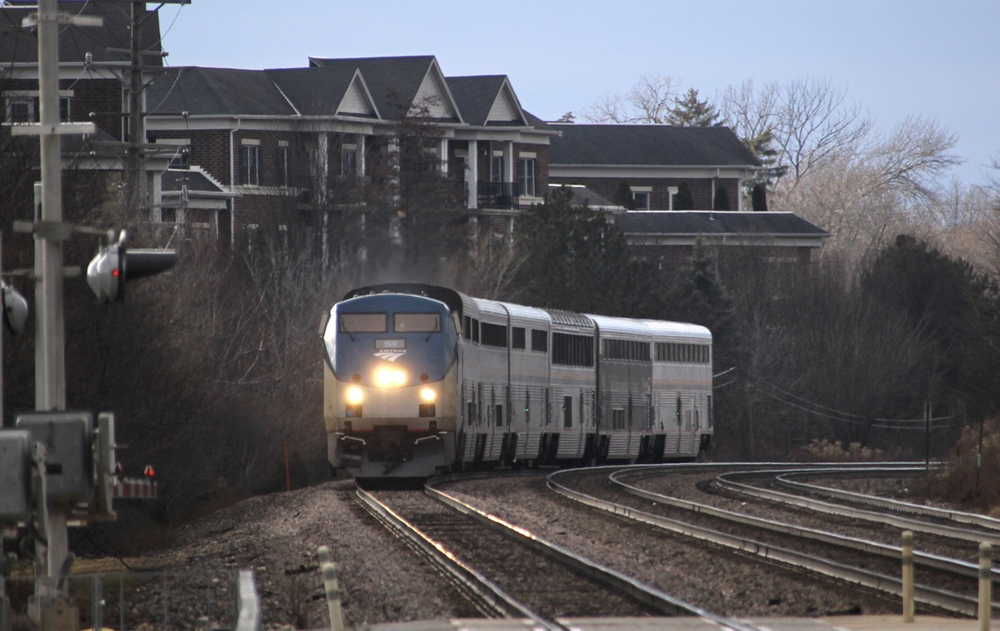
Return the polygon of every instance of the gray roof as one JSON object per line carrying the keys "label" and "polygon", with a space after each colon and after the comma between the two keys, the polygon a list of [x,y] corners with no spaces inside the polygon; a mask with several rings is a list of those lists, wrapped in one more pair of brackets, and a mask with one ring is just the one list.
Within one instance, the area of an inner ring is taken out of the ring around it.
{"label": "gray roof", "polygon": [[732,234],[770,236],[774,235],[825,238],[829,233],[790,212],[742,212],[720,211],[631,211],[613,216],[613,221],[627,234],[699,235],[721,235]]}
{"label": "gray roof", "polygon": [[349,88],[357,70],[345,67],[316,67],[310,68],[275,69],[265,72],[302,115],[332,115],[336,113]]}
{"label": "gray roof", "polygon": [[[129,64],[130,34],[129,30],[130,12],[128,5],[113,3],[87,2],[59,2],[59,8],[61,12],[73,15],[96,15],[103,18],[104,27],[61,25],[59,37],[59,56],[62,63],[84,62],[86,53],[90,53],[95,64],[113,63],[123,65]],[[0,10],[0,63],[7,65],[14,63],[37,63],[38,42],[36,32],[21,27],[22,19],[37,11],[37,2],[32,2],[30,8],[14,6],[9,3]],[[143,19],[141,37],[144,50],[154,53],[162,51],[157,11],[148,11]],[[162,67],[162,57],[157,54],[144,55],[144,65],[151,67]],[[119,49],[112,52],[108,48]]]}
{"label": "gray roof", "polygon": [[310,67],[338,68],[345,70],[359,69],[367,84],[377,108],[383,117],[392,118],[400,114],[400,108],[404,107],[408,108],[414,101],[421,85],[435,59],[433,55],[413,56],[333,59],[309,57]]}
{"label": "gray roof", "polygon": [[565,124],[552,123],[550,128],[562,133],[551,140],[551,165],[601,165],[632,166],[643,165],[666,166],[722,166],[755,167],[761,164],[728,127],[678,127],[661,125]]}
{"label": "gray roof", "polygon": [[[471,125],[484,126],[488,124],[488,116],[493,106],[500,94],[502,88],[507,79],[506,75],[484,75],[480,76],[447,77],[448,86],[462,114],[464,120]],[[523,123],[513,123],[507,122],[508,125],[513,124],[521,125]]]}
{"label": "gray roof", "polygon": [[176,114],[187,111],[190,115],[295,115],[295,111],[275,85],[266,71],[217,68],[189,67],[177,67],[167,69],[153,81],[147,92],[147,106],[150,114]]}
{"label": "gray roof", "polygon": [[576,207],[586,205],[591,208],[616,208],[624,210],[620,204],[616,204],[610,201],[586,187],[578,185],[564,185],[549,183],[549,190],[564,188],[570,192],[571,196],[569,202],[572,207]]}

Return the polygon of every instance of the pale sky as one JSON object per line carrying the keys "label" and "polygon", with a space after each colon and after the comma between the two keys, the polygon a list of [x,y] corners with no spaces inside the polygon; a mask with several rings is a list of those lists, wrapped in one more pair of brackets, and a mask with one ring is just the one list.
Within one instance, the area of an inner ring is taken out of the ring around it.
{"label": "pale sky", "polygon": [[256,69],[306,66],[309,57],[346,57],[435,55],[445,75],[507,74],[524,108],[543,119],[553,121],[569,110],[579,114],[604,95],[623,94],[643,75],[672,75],[683,91],[695,87],[702,97],[714,98],[723,88],[752,79],[758,83],[824,78],[866,109],[885,132],[910,115],[933,120],[960,137],[955,152],[966,160],[955,174],[968,183],[980,182],[992,156],[1000,157],[1000,0],[686,0],[622,0],[617,3],[587,0],[509,0],[500,4],[465,0],[383,0],[379,2],[239,0],[191,0],[190,6],[165,5],[160,15],[168,66],[192,65]]}

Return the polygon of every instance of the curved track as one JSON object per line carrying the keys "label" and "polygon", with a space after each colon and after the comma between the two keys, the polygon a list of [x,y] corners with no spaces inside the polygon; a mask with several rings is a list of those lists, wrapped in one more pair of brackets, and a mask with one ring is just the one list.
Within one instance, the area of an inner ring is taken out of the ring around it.
{"label": "curved track", "polygon": [[[732,510],[648,490],[631,483],[658,476],[698,471],[711,475],[715,471],[725,471],[716,479],[752,475],[761,477],[760,465],[661,465],[644,467],[608,468],[604,472],[613,488],[643,499],[643,511],[613,495],[581,491],[571,482],[575,476],[594,475],[594,471],[560,471],[549,476],[549,488],[576,501],[672,532],[767,559],[841,581],[896,595],[902,592],[899,570],[900,547],[831,532],[819,528],[754,516],[743,510]],[[956,586],[947,590],[923,585],[916,588],[916,600],[927,608],[965,616],[976,615],[975,581],[968,578],[978,576],[977,566],[964,561],[928,554],[918,554],[917,564],[926,568],[920,574],[937,585]],[[776,492],[753,485],[741,484],[740,493],[754,501],[775,501]],[[943,537],[943,533],[964,534],[964,530],[945,524],[928,525],[924,522],[912,524],[900,521]],[[762,465],[770,478],[803,470],[785,465]],[[809,475],[822,475],[839,468],[839,475],[847,475],[842,466],[810,467]],[[815,500],[784,497],[796,510],[809,509]],[[852,469],[855,474],[870,475],[877,470],[868,465]],[[898,475],[914,471],[912,467],[903,466],[890,469]],[[843,519],[844,513],[826,506],[827,513]],[[868,510],[870,519],[877,513]]]}
{"label": "curved track", "polygon": [[469,478],[462,476],[438,479],[428,484],[423,495],[410,492],[387,492],[371,493],[359,488],[357,494],[360,501],[393,531],[405,537],[452,577],[486,615],[522,618],[548,629],[568,629],[570,618],[598,616],[640,617],[649,616],[695,616],[716,621],[735,630],[752,631],[752,626],[717,616],[642,584],[620,573],[601,566],[475,508],[434,487],[434,483]]}

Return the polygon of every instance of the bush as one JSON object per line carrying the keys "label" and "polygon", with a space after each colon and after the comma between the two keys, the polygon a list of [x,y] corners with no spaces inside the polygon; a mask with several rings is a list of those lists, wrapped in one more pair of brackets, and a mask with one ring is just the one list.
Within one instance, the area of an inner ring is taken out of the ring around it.
{"label": "bush", "polygon": [[980,427],[973,425],[964,427],[960,437],[945,467],[933,475],[928,493],[930,499],[952,504],[957,503],[967,510],[980,511],[995,517],[1000,517],[1000,436],[1000,418],[994,418],[984,422],[982,436],[981,467],[980,462]]}

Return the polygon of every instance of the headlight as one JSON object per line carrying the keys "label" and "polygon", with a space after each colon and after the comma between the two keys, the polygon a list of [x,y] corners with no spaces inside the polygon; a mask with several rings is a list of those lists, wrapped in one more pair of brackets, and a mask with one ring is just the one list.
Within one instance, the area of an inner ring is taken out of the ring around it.
{"label": "headlight", "polygon": [[384,367],[376,370],[375,381],[378,386],[383,388],[394,387],[400,387],[406,384],[406,374],[401,370],[393,368]]}
{"label": "headlight", "polygon": [[434,402],[436,398],[436,392],[431,388],[423,388],[420,393],[421,399],[426,402]]}
{"label": "headlight", "polygon": [[347,400],[350,404],[355,405],[360,404],[363,399],[363,392],[359,387],[353,386],[347,389]]}

